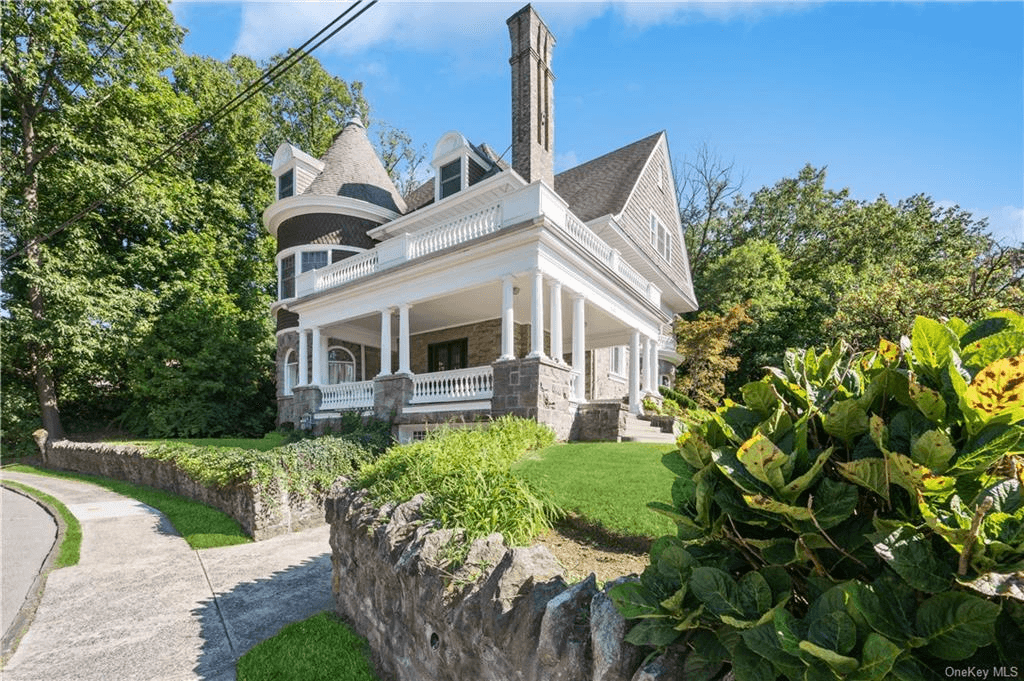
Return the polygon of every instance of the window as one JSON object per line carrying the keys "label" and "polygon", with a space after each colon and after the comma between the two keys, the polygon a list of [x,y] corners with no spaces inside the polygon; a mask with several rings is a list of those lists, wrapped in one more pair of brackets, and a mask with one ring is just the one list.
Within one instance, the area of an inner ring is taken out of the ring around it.
{"label": "window", "polygon": [[278,177],[278,199],[282,199],[294,195],[294,169],[290,169]]}
{"label": "window", "polygon": [[290,350],[286,353],[284,368],[284,394],[288,395],[292,394],[294,387],[298,385],[298,380],[299,376],[297,355],[294,350]]}
{"label": "window", "polygon": [[625,346],[616,346],[611,348],[611,353],[609,373],[618,376],[625,376],[626,372],[625,365]]}
{"label": "window", "polygon": [[328,373],[327,382],[330,384],[335,384],[355,381],[355,362],[354,357],[350,351],[345,348],[339,347],[331,347],[328,352]]}
{"label": "window", "polygon": [[328,263],[328,254],[325,249],[324,251],[311,251],[302,253],[302,263],[301,272],[305,272],[326,267]]}
{"label": "window", "polygon": [[290,255],[282,258],[280,265],[280,279],[279,294],[281,299],[291,298],[295,296],[295,255]]}
{"label": "window", "polygon": [[461,189],[461,159],[458,159],[440,168],[440,198],[445,198],[457,192]]}
{"label": "window", "polygon": [[459,369],[468,367],[468,338],[461,339],[428,345],[428,371],[433,372]]}
{"label": "window", "polygon": [[650,220],[650,237],[652,245],[664,259],[669,260],[671,252],[671,237],[668,231],[660,222],[652,212]]}

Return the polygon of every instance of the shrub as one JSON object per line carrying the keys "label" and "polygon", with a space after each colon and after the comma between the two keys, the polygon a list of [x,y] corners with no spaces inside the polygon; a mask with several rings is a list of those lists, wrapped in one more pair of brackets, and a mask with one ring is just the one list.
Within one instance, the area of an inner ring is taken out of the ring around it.
{"label": "shrub", "polygon": [[301,440],[265,451],[251,449],[202,447],[179,444],[163,444],[146,449],[145,457],[174,461],[178,467],[198,482],[218,488],[247,481],[265,492],[280,481],[291,494],[307,497],[312,493],[325,491],[338,476],[349,476],[376,457],[370,448],[347,437],[324,436],[318,438]]}
{"label": "shrub", "polygon": [[428,493],[429,499],[422,510],[424,517],[436,519],[445,527],[465,529],[467,541],[499,531],[510,544],[525,544],[550,526],[553,510],[529,484],[511,473],[510,467],[528,451],[550,445],[555,440],[552,430],[531,420],[503,416],[485,428],[477,429],[442,428],[431,433],[425,440],[394,447],[378,460],[361,471],[358,486],[369,490],[371,499],[377,503],[392,501],[404,502],[420,493]]}
{"label": "shrub", "polygon": [[661,648],[684,641],[691,649],[683,669],[686,679],[714,679],[731,668],[738,681],[778,679],[920,679],[944,677],[947,669],[987,668],[1017,662],[1024,645],[1024,606],[1019,574],[1024,567],[1024,500],[1020,491],[1024,426],[1024,317],[1001,311],[971,326],[955,319],[945,324],[918,317],[911,337],[898,345],[882,340],[875,352],[852,355],[841,345],[822,351],[787,351],[783,367],[742,388],[743,403],[727,402],[680,437],[680,450],[665,455],[664,462],[677,476],[672,488],[673,503],[649,505],[677,522],[677,536],[658,539],[640,582],[618,586],[611,595],[623,616],[639,619],[626,637],[633,643]]}
{"label": "shrub", "polygon": [[680,392],[665,386],[659,386],[659,392],[665,399],[669,399],[676,403],[680,408],[691,409],[695,409],[699,406],[694,401],[684,394]]}

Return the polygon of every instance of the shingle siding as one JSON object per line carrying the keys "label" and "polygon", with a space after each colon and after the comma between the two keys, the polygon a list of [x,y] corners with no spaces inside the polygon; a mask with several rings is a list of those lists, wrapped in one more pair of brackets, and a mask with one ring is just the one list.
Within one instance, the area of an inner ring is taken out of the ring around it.
{"label": "shingle siding", "polygon": [[294,217],[284,221],[278,229],[278,252],[290,247],[311,244],[346,245],[369,249],[374,247],[377,243],[365,233],[378,225],[374,221],[345,215],[314,213]]}
{"label": "shingle siding", "polygon": [[[620,225],[632,238],[640,251],[645,254],[672,279],[685,284],[689,279],[684,252],[683,236],[678,222],[679,218],[676,198],[673,194],[670,178],[671,168],[666,145],[662,143],[656,146],[648,164],[641,174],[630,197],[621,213]],[[667,263],[651,242],[650,233],[650,215],[652,210],[658,219],[671,235],[671,257]],[[659,188],[659,174],[662,180]]]}

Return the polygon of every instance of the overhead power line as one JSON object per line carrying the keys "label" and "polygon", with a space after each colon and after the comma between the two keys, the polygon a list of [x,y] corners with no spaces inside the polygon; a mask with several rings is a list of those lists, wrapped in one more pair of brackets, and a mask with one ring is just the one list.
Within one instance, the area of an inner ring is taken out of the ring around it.
{"label": "overhead power line", "polygon": [[[330,33],[311,46],[314,41],[347,15],[362,4],[363,0],[357,0],[299,47],[270,67],[232,99],[218,107],[214,112],[182,133],[177,140],[147,161],[129,177],[95,200],[85,208],[45,234],[34,239],[2,260],[0,264],[4,264],[52,238],[90,213],[105,200],[127,188],[154,167],[182,149],[291,69],[376,4],[379,0],[372,0]],[[123,33],[123,28],[115,40]]]}

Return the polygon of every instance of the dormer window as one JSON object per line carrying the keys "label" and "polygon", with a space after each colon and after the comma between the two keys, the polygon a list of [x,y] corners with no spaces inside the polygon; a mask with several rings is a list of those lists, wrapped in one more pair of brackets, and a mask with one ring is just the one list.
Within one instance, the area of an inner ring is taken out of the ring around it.
{"label": "dormer window", "polygon": [[289,169],[280,176],[278,178],[278,199],[289,197],[294,195],[294,169]]}
{"label": "dormer window", "polygon": [[461,189],[461,159],[458,159],[440,168],[440,198],[445,198],[457,192]]}

